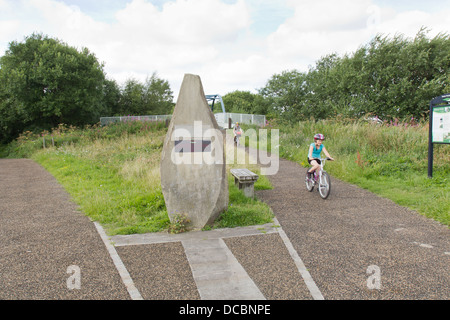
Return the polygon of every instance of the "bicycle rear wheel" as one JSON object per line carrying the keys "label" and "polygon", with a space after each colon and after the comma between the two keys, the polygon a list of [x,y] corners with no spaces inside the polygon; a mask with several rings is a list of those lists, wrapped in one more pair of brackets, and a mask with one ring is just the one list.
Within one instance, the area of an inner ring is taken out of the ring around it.
{"label": "bicycle rear wheel", "polygon": [[325,199],[329,196],[331,188],[330,178],[327,172],[323,172],[320,181],[318,188],[319,188],[319,193],[322,198]]}
{"label": "bicycle rear wheel", "polygon": [[306,173],[305,181],[306,187],[309,192],[312,192],[314,188],[314,182],[312,178],[311,180],[308,176],[308,173]]}

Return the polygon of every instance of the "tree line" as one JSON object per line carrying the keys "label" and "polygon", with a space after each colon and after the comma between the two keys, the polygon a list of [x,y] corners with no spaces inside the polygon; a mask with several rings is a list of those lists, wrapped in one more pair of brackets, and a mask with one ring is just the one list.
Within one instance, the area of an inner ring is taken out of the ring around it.
{"label": "tree line", "polygon": [[121,88],[116,81],[108,79],[105,73],[103,64],[98,62],[97,57],[86,48],[79,50],[59,40],[40,34],[33,34],[25,38],[24,42],[11,41],[8,49],[0,59],[0,142],[9,142],[24,131],[38,131],[51,129],[62,123],[69,125],[80,126],[97,123],[102,116],[122,115],[165,114],[171,113],[173,108],[173,95],[168,82],[159,78],[154,72],[144,83],[129,78]]}
{"label": "tree line", "polygon": [[335,53],[322,57],[306,72],[295,70],[284,71],[271,77],[263,88],[258,89],[258,94],[242,91],[236,91],[222,97],[227,109],[249,113],[260,113],[290,121],[331,118],[339,115],[343,117],[357,118],[370,114],[386,120],[396,118],[402,119],[414,117],[415,119],[428,118],[430,99],[450,92],[450,38],[448,34],[439,34],[431,39],[427,37],[428,30],[422,28],[412,40],[400,34],[390,37],[383,35],[378,35],[353,53],[339,56]]}
{"label": "tree line", "polygon": [[[400,34],[392,36],[378,35],[354,52],[340,56],[334,53],[322,57],[307,71],[289,70],[273,75],[257,93],[237,90],[224,95],[223,99],[227,112],[263,114],[269,117],[295,121],[314,119],[324,119],[338,116],[358,118],[370,114],[384,119],[427,118],[430,99],[450,91],[450,35],[442,33],[432,38],[427,37],[428,31],[423,27],[412,40]],[[168,81],[160,79],[155,72],[143,82],[130,78],[121,86],[106,77],[103,64],[86,48],[79,50],[60,41],[41,34],[33,34],[21,42],[11,41],[8,49],[0,59],[0,143],[10,141],[26,130],[35,131],[48,130],[62,124],[80,126],[97,123],[101,116],[171,114],[174,106],[173,95]]]}

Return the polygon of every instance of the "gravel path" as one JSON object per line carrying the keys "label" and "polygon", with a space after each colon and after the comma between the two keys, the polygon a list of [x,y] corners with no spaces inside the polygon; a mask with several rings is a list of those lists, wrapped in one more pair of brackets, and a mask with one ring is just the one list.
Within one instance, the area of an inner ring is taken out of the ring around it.
{"label": "gravel path", "polygon": [[[450,298],[450,284],[449,265],[450,254],[449,229],[433,221],[364,190],[332,178],[332,192],[328,200],[322,200],[317,192],[307,193],[303,180],[306,170],[294,163],[281,159],[279,172],[270,178],[275,189],[256,192],[257,196],[271,206],[282,228],[325,299],[391,299],[446,300]],[[0,299],[131,299],[106,248],[93,223],[81,213],[65,191],[48,172],[31,160],[0,160]],[[162,235],[164,242],[147,244],[141,242],[116,247],[117,252],[143,298],[151,300],[196,300],[200,298],[182,242],[182,237]],[[267,300],[310,300],[312,297],[279,232],[272,228],[269,233],[234,234],[226,230],[221,238]],[[81,289],[69,289],[67,280],[72,276],[67,269],[74,265],[81,271]],[[367,281],[374,275],[371,270],[380,271],[379,283]],[[369,288],[371,284],[381,284],[379,289]],[[201,237],[205,238],[211,233],[204,233]],[[123,240],[139,238],[131,236]]]}
{"label": "gravel path", "polygon": [[173,242],[171,243],[160,243],[148,245],[144,245],[117,247],[117,251],[130,273],[130,275],[145,300],[196,300],[200,299],[187,259],[186,259],[183,247],[180,242]]}
{"label": "gravel path", "polygon": [[[65,191],[47,171],[31,160],[12,160],[0,159],[0,299],[29,299],[33,300],[54,299],[129,299],[128,293],[93,223],[81,213]],[[80,289],[76,289],[77,281],[71,281],[80,274]]]}
{"label": "gravel path", "polygon": [[238,260],[268,300],[312,300],[311,295],[279,235],[276,232],[272,234],[248,236],[244,237],[237,237],[225,239],[225,242]]}
{"label": "gravel path", "polygon": [[[328,200],[323,200],[316,191],[308,192],[304,184],[306,170],[295,163],[281,159],[279,173],[269,177],[275,190],[258,191],[256,195],[271,206],[278,220],[326,299],[450,299],[450,232],[448,228],[415,212],[399,206],[389,200],[378,197],[372,193],[335,179],[331,178],[332,190]],[[380,272],[381,289],[369,289],[368,279],[375,275],[371,266],[376,266]]]}

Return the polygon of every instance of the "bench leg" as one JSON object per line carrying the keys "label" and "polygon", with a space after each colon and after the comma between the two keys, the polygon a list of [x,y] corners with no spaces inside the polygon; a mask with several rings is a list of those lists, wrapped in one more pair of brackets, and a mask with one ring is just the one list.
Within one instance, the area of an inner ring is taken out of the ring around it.
{"label": "bench leg", "polygon": [[252,183],[239,183],[239,189],[242,189],[246,197],[253,198],[254,196],[254,182],[250,182]]}

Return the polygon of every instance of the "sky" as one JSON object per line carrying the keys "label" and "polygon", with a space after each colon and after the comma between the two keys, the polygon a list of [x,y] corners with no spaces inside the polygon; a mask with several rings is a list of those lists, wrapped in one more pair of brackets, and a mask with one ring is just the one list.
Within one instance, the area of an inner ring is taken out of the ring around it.
{"label": "sky", "polygon": [[333,53],[340,55],[350,54],[369,42],[377,33],[391,36],[401,34],[412,39],[423,26],[429,29],[428,37],[433,37],[440,33],[450,33],[450,0],[399,0],[395,1],[381,0],[0,0],[0,56],[4,54],[12,41],[20,42],[33,33],[41,33],[60,40],[78,49],[87,48],[103,63],[106,76],[121,85],[128,79],[143,81],[154,73],[160,78],[168,81],[176,99],[185,73],[200,75],[205,94],[225,94],[237,90],[256,92],[275,74],[294,69],[305,72],[323,56]]}

